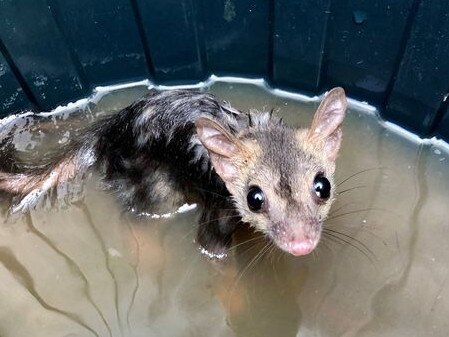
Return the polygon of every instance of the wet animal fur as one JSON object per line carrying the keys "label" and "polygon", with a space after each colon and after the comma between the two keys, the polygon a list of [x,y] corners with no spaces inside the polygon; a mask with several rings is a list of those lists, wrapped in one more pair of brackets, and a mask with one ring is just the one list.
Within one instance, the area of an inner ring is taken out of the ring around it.
{"label": "wet animal fur", "polygon": [[[18,161],[7,147],[7,139],[2,141],[0,151],[6,159],[0,169],[0,189],[18,197],[19,201],[13,211],[25,211],[34,206],[49,193],[76,179],[81,179],[91,170],[98,172],[107,186],[127,209],[137,212],[158,212],[158,205],[170,203],[176,207],[185,202],[194,202],[203,206],[198,229],[198,241],[205,249],[219,255],[224,253],[231,243],[233,231],[240,222],[245,221],[267,234],[283,249],[288,250],[287,243],[292,237],[319,238],[321,223],[329,210],[332,199],[322,204],[313,199],[312,182],[317,173],[325,173],[332,183],[336,157],[340,144],[342,123],[346,102],[343,89],[334,89],[320,106],[310,129],[293,130],[271,113],[243,113],[221,102],[211,95],[197,91],[185,90],[159,91],[153,89],[147,95],[116,114],[98,122],[61,150],[58,155],[29,163]],[[246,194],[250,185],[260,185],[267,194],[270,207],[265,214],[251,212],[246,204]]]}

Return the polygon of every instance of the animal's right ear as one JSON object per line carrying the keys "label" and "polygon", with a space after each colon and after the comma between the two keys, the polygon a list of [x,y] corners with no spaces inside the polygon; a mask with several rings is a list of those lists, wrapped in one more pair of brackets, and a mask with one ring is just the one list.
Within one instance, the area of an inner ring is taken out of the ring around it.
{"label": "animal's right ear", "polygon": [[341,127],[347,106],[347,101],[345,93],[342,88],[337,87],[328,92],[315,113],[311,126],[308,133],[308,139],[312,142],[321,142],[324,146],[323,150],[328,159],[335,161],[341,143],[342,135]]}
{"label": "animal's right ear", "polygon": [[232,183],[238,175],[236,160],[241,153],[242,146],[235,136],[214,120],[204,117],[200,117],[195,123],[198,137],[203,146],[207,149],[213,166],[218,175],[222,178],[225,183]]}

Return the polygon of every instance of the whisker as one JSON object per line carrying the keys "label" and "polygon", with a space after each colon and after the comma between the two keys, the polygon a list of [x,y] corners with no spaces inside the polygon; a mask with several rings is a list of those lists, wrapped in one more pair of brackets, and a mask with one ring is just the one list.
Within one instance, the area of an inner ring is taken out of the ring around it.
{"label": "whisker", "polygon": [[272,263],[273,256],[271,254],[272,249],[272,245],[270,245],[267,250],[266,254],[265,255],[265,260],[266,262],[270,262],[271,265]]}
{"label": "whisker", "polygon": [[400,217],[399,214],[396,213],[390,210],[381,208],[368,208],[364,209],[356,210],[348,212],[335,215],[328,218],[325,220],[331,220],[342,217],[347,215],[359,213],[363,212],[374,211],[380,211],[390,213],[396,216]]}
{"label": "whisker", "polygon": [[240,281],[245,273],[250,269],[252,265],[256,263],[259,258],[259,257],[263,255],[267,247],[269,247],[269,243],[267,243],[251,260],[239,274],[236,280],[233,285],[232,289],[230,290],[228,304],[228,308],[229,312],[231,308],[230,305],[232,296]]}
{"label": "whisker", "polygon": [[274,243],[270,242],[271,246],[269,251],[268,251],[267,255],[270,256],[270,260],[272,265],[274,265],[274,260],[276,256],[276,253],[278,253],[277,247]]}
{"label": "whisker", "polygon": [[[384,246],[388,246],[387,242],[380,236],[376,234],[372,231],[367,229],[368,225],[365,224],[361,225],[359,224],[361,223],[357,223],[357,231],[364,232],[365,232],[381,242]],[[350,226],[346,224],[342,225],[342,224],[335,225],[337,224],[330,224],[330,223],[327,225],[332,225],[325,228],[329,228],[333,229],[331,226],[338,226],[338,228],[342,228],[343,229],[347,228],[351,230],[355,229],[354,228],[354,226]]]}
{"label": "whisker", "polygon": [[257,248],[259,248],[258,243],[259,242],[253,242],[253,244],[249,247],[244,250],[245,251],[239,252],[239,256],[243,256],[250,252],[251,251]]}
{"label": "whisker", "polygon": [[366,185],[357,185],[359,186],[355,186],[351,188],[346,189],[342,191],[337,191],[336,194],[339,195],[340,195],[353,190],[358,189],[366,188],[368,186]]}
{"label": "whisker", "polygon": [[230,216],[225,216],[208,220],[203,222],[199,222],[192,226],[192,228],[186,232],[186,233],[181,239],[181,241],[185,240],[188,236],[192,234],[193,231],[198,230],[198,227],[205,225],[213,221],[216,221],[224,219],[231,219],[235,217],[239,217],[239,215],[232,215]]}
{"label": "whisker", "polygon": [[211,207],[207,207],[207,210],[215,210],[230,211],[236,211],[236,209],[234,208],[228,208],[216,207],[218,208]]}
{"label": "whisker", "polygon": [[228,216],[224,216],[212,219],[207,219],[209,220],[197,223],[197,227],[207,224],[211,222],[220,220],[225,219],[230,219],[240,217],[240,215],[230,215]]}
{"label": "whisker", "polygon": [[331,209],[331,210],[329,214],[329,216],[332,216],[333,215],[342,209],[350,205],[358,204],[355,202],[348,202],[350,203],[346,203],[342,205],[336,209]]}
{"label": "whisker", "polygon": [[382,170],[389,169],[386,167],[374,167],[376,168],[371,168],[360,171],[353,174],[348,177],[342,181],[337,183],[337,187],[343,184],[352,178],[353,178],[361,174],[372,171],[378,170]]}
{"label": "whisker", "polygon": [[228,251],[232,251],[241,246],[257,240],[260,240],[264,238],[264,235],[259,235],[259,236],[249,239],[234,245],[229,248],[228,247]]}
{"label": "whisker", "polygon": [[328,228],[323,228],[323,232],[330,232],[337,235],[341,235],[357,243],[361,246],[367,251],[374,257],[375,257],[375,255],[373,251],[365,244],[361,241],[356,238],[349,235],[345,233],[335,230]]}
{"label": "whisker", "polygon": [[315,248],[312,252],[312,256],[315,263],[317,260],[316,250]]}
{"label": "whisker", "polygon": [[326,241],[322,240],[319,245],[319,247],[322,247],[328,249],[333,255],[333,252],[331,248],[327,243]]}
{"label": "whisker", "polygon": [[[324,232],[321,241],[324,243],[331,242],[340,245],[341,245],[345,242],[342,242],[336,238],[332,236],[328,235],[325,233]],[[336,256],[337,255],[335,251],[331,249],[332,253]],[[333,246],[329,245],[329,249],[330,248]]]}
{"label": "whisker", "polygon": [[215,192],[205,189],[204,189],[200,187],[195,187],[194,189],[204,192],[207,194],[209,194],[217,196],[224,199],[231,199],[231,196],[226,196],[219,193]]}
{"label": "whisker", "polygon": [[275,246],[272,243],[272,247],[268,254],[270,257],[271,267],[272,267],[274,279],[279,283],[278,274],[278,272],[276,268],[275,260],[277,251]]}
{"label": "whisker", "polygon": [[325,245],[318,245],[315,249],[318,260],[319,260],[320,256],[320,253],[322,253],[324,249],[325,248],[329,248]]}
{"label": "whisker", "polygon": [[185,239],[191,235],[193,231],[197,230],[197,227],[196,226],[192,226],[190,230],[188,230],[184,236],[179,240],[182,242],[184,242]]}
{"label": "whisker", "polygon": [[344,243],[345,243],[352,247],[361,253],[374,265],[374,262],[371,256],[367,254],[364,250],[359,247],[351,242],[331,233],[327,232],[323,232],[324,236],[330,239],[335,242]]}
{"label": "whisker", "polygon": [[272,246],[270,242],[268,242],[262,249],[262,254],[260,254],[258,258],[254,261],[251,267],[251,268],[255,266],[256,265],[258,261],[260,261],[265,254],[265,253],[269,252],[268,251],[271,247]]}

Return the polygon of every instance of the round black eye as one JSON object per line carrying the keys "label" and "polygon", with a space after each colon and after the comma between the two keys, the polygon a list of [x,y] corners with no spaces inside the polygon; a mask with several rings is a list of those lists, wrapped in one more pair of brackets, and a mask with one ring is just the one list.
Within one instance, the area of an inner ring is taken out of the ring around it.
{"label": "round black eye", "polygon": [[320,199],[325,200],[329,198],[330,196],[331,189],[331,185],[329,181],[324,175],[320,173],[315,178],[313,183],[313,187],[316,194]]}
{"label": "round black eye", "polygon": [[250,186],[248,191],[247,198],[247,202],[250,210],[254,212],[260,211],[262,208],[265,200],[265,196],[262,190],[257,186]]}

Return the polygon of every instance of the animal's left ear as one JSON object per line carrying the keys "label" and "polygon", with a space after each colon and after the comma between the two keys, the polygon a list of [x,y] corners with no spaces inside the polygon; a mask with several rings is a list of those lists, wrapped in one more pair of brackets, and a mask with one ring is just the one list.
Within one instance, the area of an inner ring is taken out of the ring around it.
{"label": "animal's left ear", "polygon": [[242,146],[235,136],[224,127],[217,122],[209,118],[201,117],[195,123],[197,134],[200,141],[207,150],[209,154],[212,165],[217,173],[227,185],[232,184],[235,179],[239,176],[238,169],[236,163],[242,152]]}
{"label": "animal's left ear", "polygon": [[308,132],[308,139],[312,142],[319,142],[325,145],[323,149],[326,155],[329,160],[335,161],[341,144],[342,134],[341,126],[344,118],[347,105],[347,101],[345,93],[343,89],[339,87],[330,90],[321,103],[315,114],[310,128]]}

